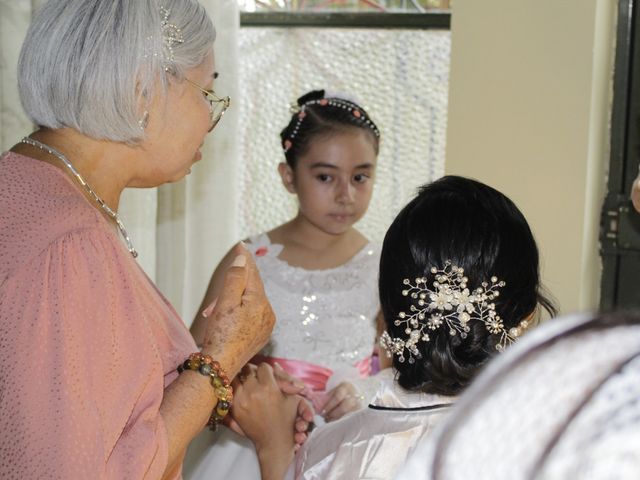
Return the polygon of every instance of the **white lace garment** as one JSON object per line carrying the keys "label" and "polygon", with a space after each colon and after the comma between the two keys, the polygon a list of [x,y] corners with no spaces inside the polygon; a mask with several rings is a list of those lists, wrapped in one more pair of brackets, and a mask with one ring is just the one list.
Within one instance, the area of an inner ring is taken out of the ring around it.
{"label": "white lace garment", "polygon": [[[327,385],[328,391],[343,380],[352,382],[367,400],[375,391],[378,383],[375,377],[361,378],[355,365],[372,354],[375,338],[375,317],[379,309],[377,286],[379,259],[379,249],[370,243],[346,263],[336,268],[312,271],[291,266],[277,257],[284,246],[271,243],[266,234],[250,239],[246,246],[254,256],[264,283],[266,294],[274,309],[277,320],[270,342],[262,353],[268,356],[293,360],[301,360],[332,369],[334,373]],[[250,441],[223,427],[214,433],[203,431],[190,446],[185,463],[184,478],[192,480],[206,480],[214,478],[231,478],[235,480],[253,480],[261,477],[256,453]],[[324,423],[317,415],[316,424]]]}
{"label": "white lace garment", "polygon": [[355,364],[371,355],[375,339],[375,318],[379,308],[377,285],[380,249],[370,243],[347,262],[339,267],[323,270],[309,270],[292,266],[278,258],[282,245],[272,244],[266,234],[249,239],[247,247],[255,259],[264,283],[266,294],[274,309],[277,321],[270,341],[263,351],[265,355],[305,361],[333,369],[335,376],[346,379],[356,374]]}

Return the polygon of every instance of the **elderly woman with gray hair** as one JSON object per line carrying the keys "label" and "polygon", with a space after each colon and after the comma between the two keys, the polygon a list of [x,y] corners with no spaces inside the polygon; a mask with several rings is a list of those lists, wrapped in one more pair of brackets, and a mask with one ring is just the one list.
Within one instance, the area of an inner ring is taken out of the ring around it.
{"label": "elderly woman with gray hair", "polygon": [[180,478],[185,447],[207,423],[214,427],[223,420],[234,403],[233,417],[258,448],[264,478],[279,478],[293,456],[297,426],[299,438],[310,412],[283,379],[267,365],[251,369],[244,383],[229,383],[268,339],[275,320],[251,256],[239,247],[233,265],[227,270],[223,294],[207,311],[209,320],[202,349],[198,349],[180,318],[135,262],[137,253],[117,212],[120,195],[125,187],[152,187],[181,179],[201,156],[200,151],[205,135],[214,128],[229,105],[229,99],[217,97],[212,88],[216,76],[212,46],[216,33],[202,6],[194,0],[49,0],[36,15],[26,37],[19,60],[19,92],[25,111],[39,128],[0,157],[0,428],[0,478]]}

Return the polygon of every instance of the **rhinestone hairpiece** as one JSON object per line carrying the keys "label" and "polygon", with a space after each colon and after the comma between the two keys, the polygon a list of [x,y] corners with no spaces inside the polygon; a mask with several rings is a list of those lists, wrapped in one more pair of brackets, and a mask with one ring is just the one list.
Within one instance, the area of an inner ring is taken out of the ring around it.
{"label": "rhinestone hairpiece", "polygon": [[180,44],[184,43],[184,37],[179,27],[174,24],[169,22],[170,10],[160,5],[160,13],[162,17],[161,25],[162,39],[165,49],[165,59],[170,62],[174,62],[175,57],[173,48],[176,44]]}
{"label": "rhinestone hairpiece", "polygon": [[323,98],[321,99],[311,100],[306,102],[300,106],[294,104],[289,108],[293,114],[297,114],[297,120],[292,132],[289,136],[283,143],[283,149],[285,153],[293,146],[293,141],[297,135],[301,124],[306,116],[306,107],[310,105],[331,106],[346,110],[350,110],[352,115],[357,118],[364,118],[364,122],[367,127],[371,129],[376,137],[380,137],[379,130],[371,120],[366,116],[361,108],[356,104],[348,100],[339,98]]}
{"label": "rhinestone hairpiece", "polygon": [[406,338],[392,338],[386,330],[380,337],[380,345],[387,350],[388,357],[397,354],[401,363],[405,361],[405,349],[409,354],[408,363],[415,363],[415,359],[422,358],[417,346],[420,341],[430,342],[429,332],[443,327],[448,329],[451,336],[459,335],[465,339],[470,331],[469,322],[481,321],[490,333],[499,336],[496,350],[501,351],[508,345],[514,342],[528,326],[528,320],[523,320],[518,326],[507,331],[502,320],[495,310],[494,299],[500,295],[499,288],[506,286],[505,282],[499,280],[494,276],[488,281],[482,282],[481,286],[471,291],[468,287],[468,278],[464,276],[463,268],[453,265],[447,260],[442,270],[432,266],[431,271],[435,279],[432,284],[428,286],[426,277],[416,278],[414,282],[404,278],[402,295],[411,297],[414,301],[409,312],[400,312],[394,322],[396,326],[405,326]]}

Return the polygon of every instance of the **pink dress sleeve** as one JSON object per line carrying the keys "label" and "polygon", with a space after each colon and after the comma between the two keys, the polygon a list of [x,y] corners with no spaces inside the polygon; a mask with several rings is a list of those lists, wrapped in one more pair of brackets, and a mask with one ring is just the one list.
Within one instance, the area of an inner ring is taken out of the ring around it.
{"label": "pink dress sleeve", "polygon": [[166,468],[168,445],[165,428],[159,412],[165,386],[175,377],[174,368],[195,346],[185,327],[111,232],[104,228],[87,228],[71,232],[56,240],[3,281],[0,290],[0,475],[3,479],[49,478],[54,479],[158,479]]}

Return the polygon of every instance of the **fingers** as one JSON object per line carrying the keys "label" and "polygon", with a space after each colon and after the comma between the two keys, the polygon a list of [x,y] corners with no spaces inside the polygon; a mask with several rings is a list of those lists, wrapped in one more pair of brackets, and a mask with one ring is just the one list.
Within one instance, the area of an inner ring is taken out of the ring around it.
{"label": "fingers", "polygon": [[256,378],[261,385],[266,386],[274,386],[279,388],[276,381],[273,369],[269,364],[265,363],[261,363],[257,368],[256,373]]}
{"label": "fingers", "polygon": [[294,440],[297,446],[301,446],[307,440],[308,436],[306,433],[302,433],[298,432],[294,434]]}
{"label": "fingers", "polygon": [[315,412],[312,403],[305,398],[301,398],[298,407],[297,416],[303,420],[310,423],[314,421]]}
{"label": "fingers", "polygon": [[326,421],[331,421],[336,420],[345,414],[360,408],[360,395],[358,395],[353,385],[347,382],[343,382],[329,392],[329,398],[323,410],[322,414]]}
{"label": "fingers", "polygon": [[276,362],[274,365],[274,372],[275,378],[282,392],[286,394],[300,394],[305,387],[305,384],[301,381],[295,377],[289,374]]}
{"label": "fingers", "polygon": [[245,296],[253,296],[264,297],[265,295],[263,283],[260,276],[257,266],[252,256],[245,251],[247,260],[246,264],[247,276],[247,283],[245,292]]}
{"label": "fingers", "polygon": [[298,418],[295,423],[295,428],[296,432],[302,433],[306,433],[308,429],[310,423],[306,421]]}
{"label": "fingers", "polygon": [[237,306],[241,305],[243,295],[246,289],[248,280],[248,273],[247,262],[250,255],[243,246],[236,246],[233,250],[238,252],[234,260],[231,265],[227,270],[225,274],[222,292],[218,300],[221,309],[228,310]]}
{"label": "fingers", "polygon": [[218,300],[217,298],[213,300],[202,312],[202,316],[206,318],[210,316],[213,311],[214,310]]}
{"label": "fingers", "polygon": [[337,407],[348,395],[355,394],[355,390],[351,384],[343,382],[333,389],[327,393],[329,397],[327,402],[324,407],[322,414],[323,415]]}
{"label": "fingers", "polygon": [[350,395],[343,399],[337,406],[330,410],[326,411],[324,417],[327,422],[331,422],[340,418],[346,414],[354,411],[360,409],[360,404],[359,397]]}

